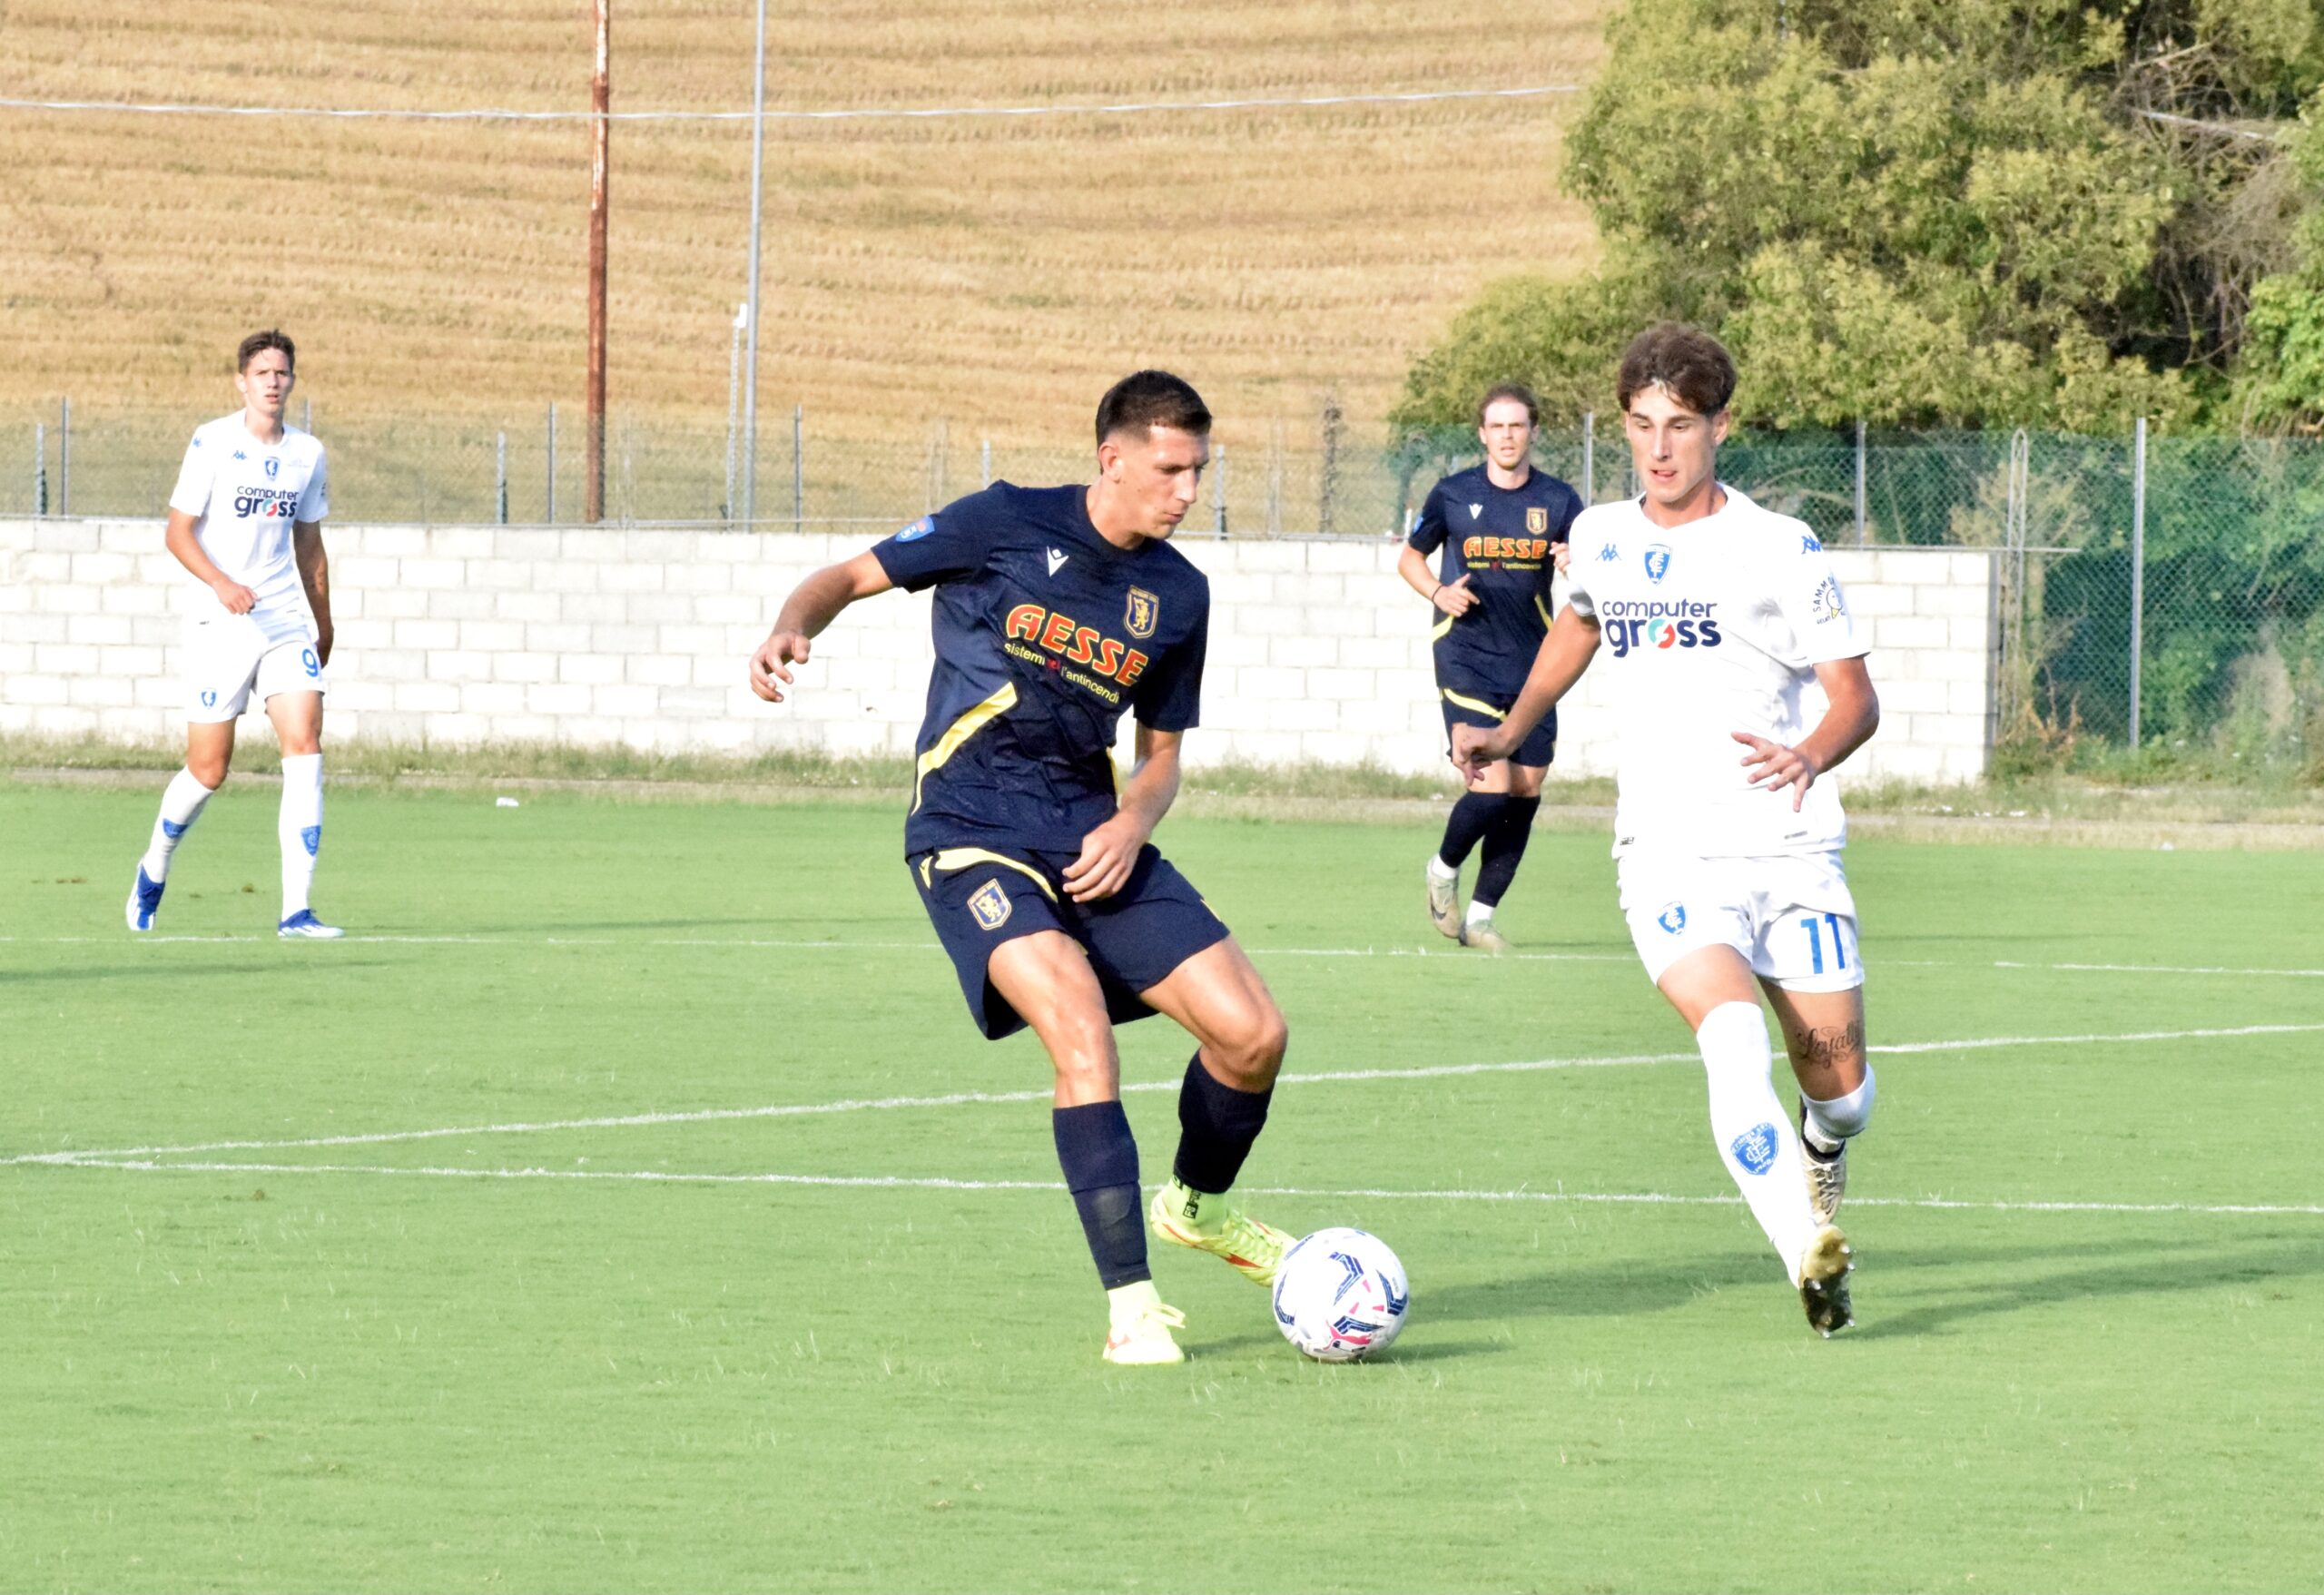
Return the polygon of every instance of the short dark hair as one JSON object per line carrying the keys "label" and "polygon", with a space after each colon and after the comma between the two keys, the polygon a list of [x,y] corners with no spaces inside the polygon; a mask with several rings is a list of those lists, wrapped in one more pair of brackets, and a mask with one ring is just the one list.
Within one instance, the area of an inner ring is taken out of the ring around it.
{"label": "short dark hair", "polygon": [[287,363],[295,370],[295,348],[290,337],[277,329],[268,329],[252,333],[241,340],[237,350],[237,372],[246,371],[251,361],[260,353],[272,349],[285,354]]}
{"label": "short dark hair", "polygon": [[1494,404],[1505,401],[1515,401],[1522,404],[1526,409],[1530,425],[1539,425],[1541,405],[1533,392],[1523,384],[1512,381],[1496,384],[1488,389],[1480,400],[1477,409],[1477,425],[1481,428],[1484,425],[1487,412]]}
{"label": "short dark hair", "polygon": [[1696,328],[1666,320],[1648,329],[1632,340],[1622,355],[1618,381],[1618,407],[1626,414],[1635,395],[1658,384],[1695,412],[1709,417],[1728,408],[1737,382],[1737,369],[1730,355],[1716,338]]}
{"label": "short dark hair", "polygon": [[1161,369],[1145,369],[1131,374],[1114,384],[1101,399],[1096,416],[1096,435],[1098,445],[1116,434],[1127,431],[1143,434],[1157,427],[1201,435],[1208,434],[1214,418],[1193,387],[1182,379]]}

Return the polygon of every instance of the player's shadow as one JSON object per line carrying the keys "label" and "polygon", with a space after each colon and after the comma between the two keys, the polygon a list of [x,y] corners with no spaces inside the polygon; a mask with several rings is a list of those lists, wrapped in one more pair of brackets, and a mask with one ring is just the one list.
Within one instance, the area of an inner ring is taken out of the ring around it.
{"label": "player's shadow", "polygon": [[[1943,1332],[1966,1320],[2096,1298],[2166,1295],[2247,1285],[2324,1273],[2324,1247],[2314,1236],[2276,1231],[2239,1236],[2225,1245],[2203,1240],[1984,1248],[1980,1254],[1900,1251],[1883,1254],[1901,1296],[1924,1298],[1900,1311],[1866,1310],[1875,1305],[1861,1287],[1856,1295],[1860,1326],[1866,1337],[1900,1337]],[[2102,1255],[2102,1266],[2044,1270],[2031,1276],[1966,1285],[1955,1284],[1964,1269],[1982,1261],[2019,1268],[2028,1262],[2069,1259]],[[1919,1268],[1935,1276],[1915,1280]]]}
{"label": "player's shadow", "polygon": [[1425,1300],[1430,1317],[1469,1322],[1517,1318],[1622,1316],[1672,1309],[1727,1286],[1784,1282],[1773,1257],[1739,1253],[1656,1265],[1631,1263],[1581,1265],[1503,1279],[1432,1286]]}
{"label": "player's shadow", "polygon": [[[1362,1359],[1366,1365],[1378,1366],[1452,1360],[1507,1353],[1516,1348],[1509,1340],[1470,1337],[1438,1339],[1430,1334],[1424,1324],[1416,1331],[1410,1324],[1393,1346],[1374,1357]],[[1202,1355],[1249,1353],[1262,1354],[1279,1354],[1285,1344],[1282,1337],[1269,1329],[1217,1338],[1206,1337],[1187,1344]]]}

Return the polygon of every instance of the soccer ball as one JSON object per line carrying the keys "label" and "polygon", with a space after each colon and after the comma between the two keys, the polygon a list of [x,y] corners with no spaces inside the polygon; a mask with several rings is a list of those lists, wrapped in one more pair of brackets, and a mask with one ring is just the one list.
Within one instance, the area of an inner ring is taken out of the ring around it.
{"label": "soccer ball", "polygon": [[1389,1346],[1402,1329],[1410,1295],[1405,1272],[1393,1251],[1375,1236],[1358,1229],[1334,1226],[1310,1234],[1294,1245],[1285,1255],[1272,1288],[1274,1314],[1286,1340],[1309,1357],[1324,1362],[1354,1361]]}

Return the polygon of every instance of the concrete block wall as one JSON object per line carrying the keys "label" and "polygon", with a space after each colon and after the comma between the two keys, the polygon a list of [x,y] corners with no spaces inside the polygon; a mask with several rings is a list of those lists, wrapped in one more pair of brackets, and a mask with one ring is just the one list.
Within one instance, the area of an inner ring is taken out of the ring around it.
{"label": "concrete block wall", "polygon": [[[910,753],[921,714],[931,656],[926,595],[889,594],[856,607],[818,642],[795,699],[777,708],[758,702],[744,686],[744,663],[792,586],[811,569],[862,550],[870,537],[659,528],[355,526],[328,529],[336,639],[326,735],[415,742],[534,741],[739,752],[783,747]],[[1429,662],[1429,611],[1394,575],[1396,544],[1383,540],[1215,541],[1189,536],[1180,546],[1211,578],[1214,606],[1202,726],[1187,742],[1189,766],[1228,757],[1439,769],[1443,732]],[[180,734],[179,628],[191,581],[163,548],[158,521],[0,519],[0,729],[151,740]],[[1985,769],[1994,643],[1993,558],[1984,552],[1837,549],[1833,556],[1855,613],[1870,629],[1885,724],[1849,777],[1971,780]],[[1563,710],[1559,772],[1605,773],[1600,684],[1589,675]]]}

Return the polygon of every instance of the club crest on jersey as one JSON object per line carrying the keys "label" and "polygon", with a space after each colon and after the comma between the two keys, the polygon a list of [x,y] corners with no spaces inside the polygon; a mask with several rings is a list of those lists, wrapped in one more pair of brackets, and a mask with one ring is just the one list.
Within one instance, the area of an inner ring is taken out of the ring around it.
{"label": "club crest on jersey", "polygon": [[1736,1137],[1729,1144],[1729,1149],[1738,1163],[1750,1175],[1758,1176],[1766,1174],[1775,1162],[1777,1147],[1777,1132],[1773,1123],[1763,1122]]}
{"label": "club crest on jersey", "polygon": [[1546,507],[1535,507],[1527,508],[1525,524],[1529,535],[1539,537],[1545,535],[1548,529],[1549,515]]}
{"label": "club crest on jersey", "polygon": [[1128,594],[1125,615],[1125,628],[1131,636],[1144,640],[1154,635],[1158,620],[1158,599],[1154,594],[1142,588],[1131,587]]}
{"label": "club crest on jersey", "polygon": [[976,890],[968,900],[968,906],[980,926],[988,931],[997,930],[1006,923],[1011,915],[1013,906],[997,878],[989,880]]}
{"label": "club crest on jersey", "polygon": [[268,458],[263,463],[265,475],[271,481],[279,476],[280,459],[275,458]]}
{"label": "club crest on jersey", "polygon": [[1650,582],[1659,584],[1667,575],[1671,562],[1671,551],[1667,546],[1655,545],[1645,550],[1643,557],[1645,571]]}
{"label": "club crest on jersey", "polygon": [[1657,916],[1657,923],[1668,933],[1675,935],[1683,930],[1687,922],[1687,912],[1682,903],[1673,901],[1660,911]]}

